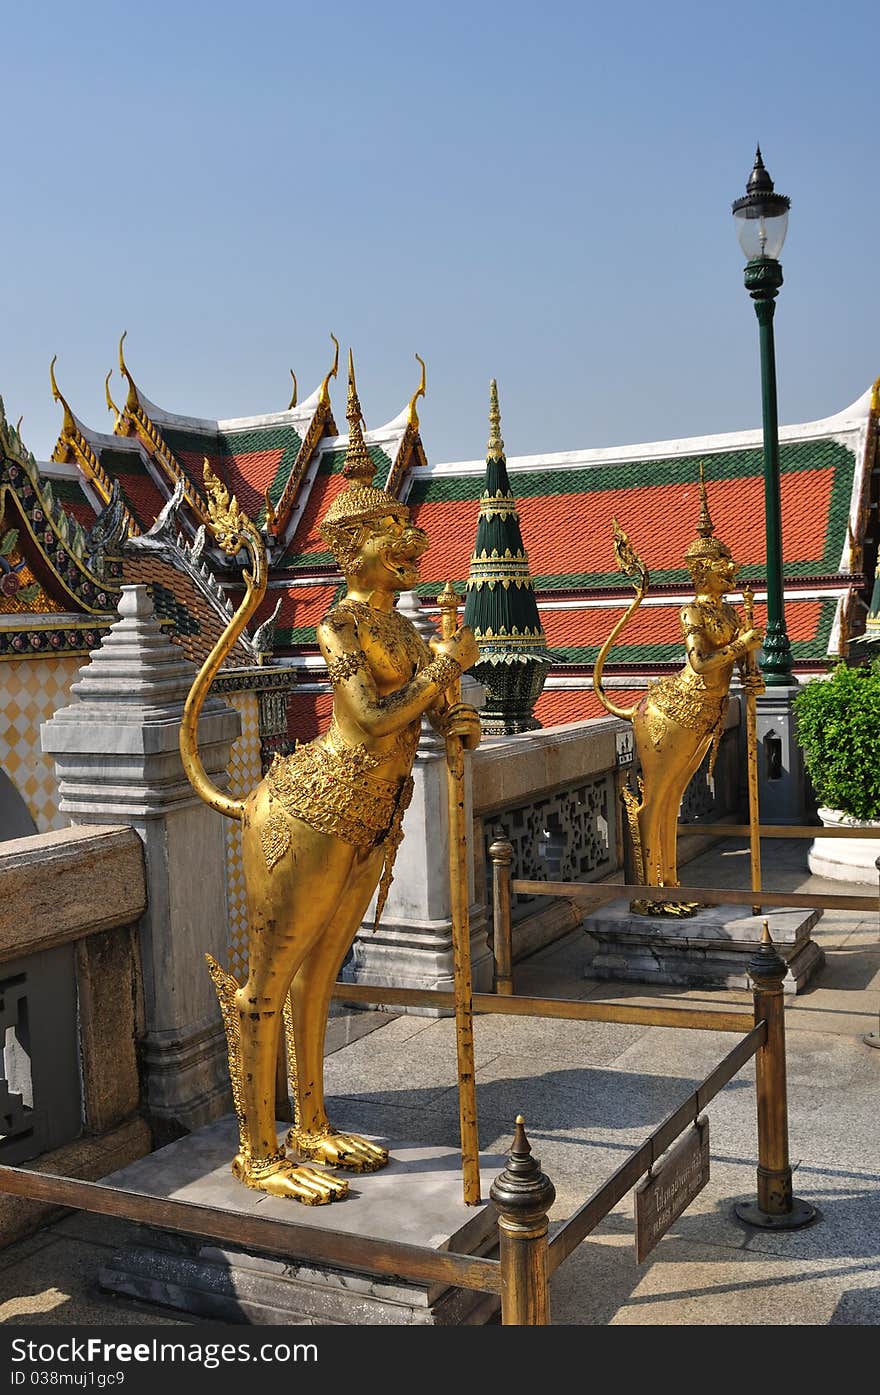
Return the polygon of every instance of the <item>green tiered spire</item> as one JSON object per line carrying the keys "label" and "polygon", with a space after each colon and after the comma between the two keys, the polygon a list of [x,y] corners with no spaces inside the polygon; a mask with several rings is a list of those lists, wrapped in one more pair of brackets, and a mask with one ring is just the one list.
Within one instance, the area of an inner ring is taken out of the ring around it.
{"label": "green tiered spire", "polygon": [[487,703],[480,715],[486,734],[512,734],[540,727],[533,715],[534,706],[543,687],[552,659],[547,647],[528,567],[516,505],[507,474],[496,381],[490,383],[490,433],[487,456],[486,483],[480,502],[475,548],[468,577],[464,621],[472,627],[480,648],[480,660],[472,671],[487,690]]}

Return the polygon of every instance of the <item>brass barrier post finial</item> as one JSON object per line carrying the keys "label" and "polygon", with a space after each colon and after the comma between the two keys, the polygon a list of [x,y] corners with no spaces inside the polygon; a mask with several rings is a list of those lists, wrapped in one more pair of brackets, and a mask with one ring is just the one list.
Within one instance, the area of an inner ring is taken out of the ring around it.
{"label": "brass barrier post finial", "polygon": [[511,919],[511,871],[513,856],[513,847],[500,826],[494,833],[494,839],[489,849],[493,875],[493,954],[495,966],[495,992],[500,995],[509,995],[513,994]]}
{"label": "brass barrier post finial", "polygon": [[552,1182],[540,1169],[540,1161],[533,1156],[525,1131],[523,1115],[517,1115],[513,1142],[507,1165],[491,1186],[490,1195],[499,1212],[499,1235],[502,1284],[502,1324],[507,1325],[549,1325],[548,1214],[556,1195]]}
{"label": "brass barrier post finial", "polygon": [[749,961],[749,971],[753,984],[755,1023],[766,1022],[766,1040],[756,1053],[756,1090],[758,1137],[757,1201],[736,1203],[734,1210],[738,1218],[749,1225],[772,1230],[795,1229],[808,1225],[817,1218],[816,1207],[792,1195],[792,1173],[789,1154],[783,981],[788,967],[773,943],[768,920],[764,917],[761,942]]}

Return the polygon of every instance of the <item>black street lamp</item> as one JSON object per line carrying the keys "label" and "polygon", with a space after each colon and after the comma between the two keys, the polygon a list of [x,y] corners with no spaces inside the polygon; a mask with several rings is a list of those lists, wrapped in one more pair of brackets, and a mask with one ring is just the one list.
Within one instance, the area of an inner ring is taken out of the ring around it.
{"label": "black street lamp", "polygon": [[782,546],[776,376],[773,325],[776,295],[783,282],[782,268],[778,258],[786,236],[790,198],[775,192],[773,182],[763,163],[759,146],[745,195],[732,204],[740,244],[747,261],[744,277],[745,285],[754,302],[759,325],[762,390],[767,578],[767,623],[762,668],[767,686],[789,686],[797,682],[791,672],[791,651],[784,618]]}

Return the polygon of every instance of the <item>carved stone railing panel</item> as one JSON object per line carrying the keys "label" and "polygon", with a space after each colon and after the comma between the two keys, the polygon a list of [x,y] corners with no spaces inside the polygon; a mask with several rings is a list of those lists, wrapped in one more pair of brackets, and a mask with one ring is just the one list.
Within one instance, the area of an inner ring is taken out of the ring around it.
{"label": "carved stone railing panel", "polygon": [[721,741],[712,777],[709,776],[709,754],[705,758],[689,784],[681,803],[679,816],[681,822],[704,822],[715,819],[736,809],[738,802],[738,730],[730,727],[725,733]]}
{"label": "carved stone railing panel", "polygon": [[4,963],[0,969],[0,1036],[3,1046],[0,1074],[0,1164],[16,1164],[76,1139],[82,1130],[82,1119],[73,946],[65,946]]}
{"label": "carved stone railing panel", "polygon": [[[513,846],[512,877],[532,880],[591,881],[613,871],[617,864],[617,817],[614,775],[610,772],[582,781],[568,789],[538,798],[534,802],[495,814],[483,821],[487,876],[487,901],[491,901],[491,862],[487,850],[500,828]],[[513,909],[532,907],[535,897],[513,896]]]}

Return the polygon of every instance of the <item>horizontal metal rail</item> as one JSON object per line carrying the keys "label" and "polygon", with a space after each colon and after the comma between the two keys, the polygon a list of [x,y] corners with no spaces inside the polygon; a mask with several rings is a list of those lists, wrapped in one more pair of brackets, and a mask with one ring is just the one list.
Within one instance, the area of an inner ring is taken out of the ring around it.
{"label": "horizontal metal rail", "polygon": [[555,1234],[549,1244],[549,1267],[551,1274],[563,1262],[685,1129],[695,1121],[704,1108],[767,1040],[767,1024],[761,1020],[719,1064],[693,1093],[665,1119],[655,1131],[629,1156],[603,1185],[583,1204]]}
{"label": "horizontal metal rail", "polygon": [[[759,825],[759,834],[761,838],[792,839],[841,838],[853,839],[880,838],[880,825],[850,828],[816,826],[774,825]],[[749,824],[705,823],[677,823],[678,835],[697,833],[731,837],[749,837],[751,830]]]}
{"label": "horizontal metal rail", "polygon": [[[734,1032],[748,1031],[753,1026],[753,1013],[747,1012],[662,1007],[509,995],[473,994],[472,1003],[474,1012],[648,1025]],[[454,993],[442,990],[414,989],[337,982],[332,990],[334,999],[383,1005],[454,1007]]]}
{"label": "horizontal metal rail", "polygon": [[429,1249],[395,1241],[381,1241],[240,1212],[232,1212],[184,1201],[159,1198],[132,1191],[16,1167],[0,1166],[0,1192],[36,1201],[137,1222],[271,1254],[425,1282],[439,1282],[467,1289],[498,1294],[502,1290],[500,1261]]}
{"label": "horizontal metal rail", "polygon": [[[776,892],[688,886],[674,888],[621,883],[603,883],[598,890],[602,900],[607,900],[612,886],[616,897],[658,901],[697,899],[708,905],[738,904],[751,905],[758,900],[764,906],[877,911],[880,906],[878,895],[866,896],[789,892]],[[582,901],[593,901],[597,895],[596,884],[512,879],[511,891],[526,895],[540,895]]]}

